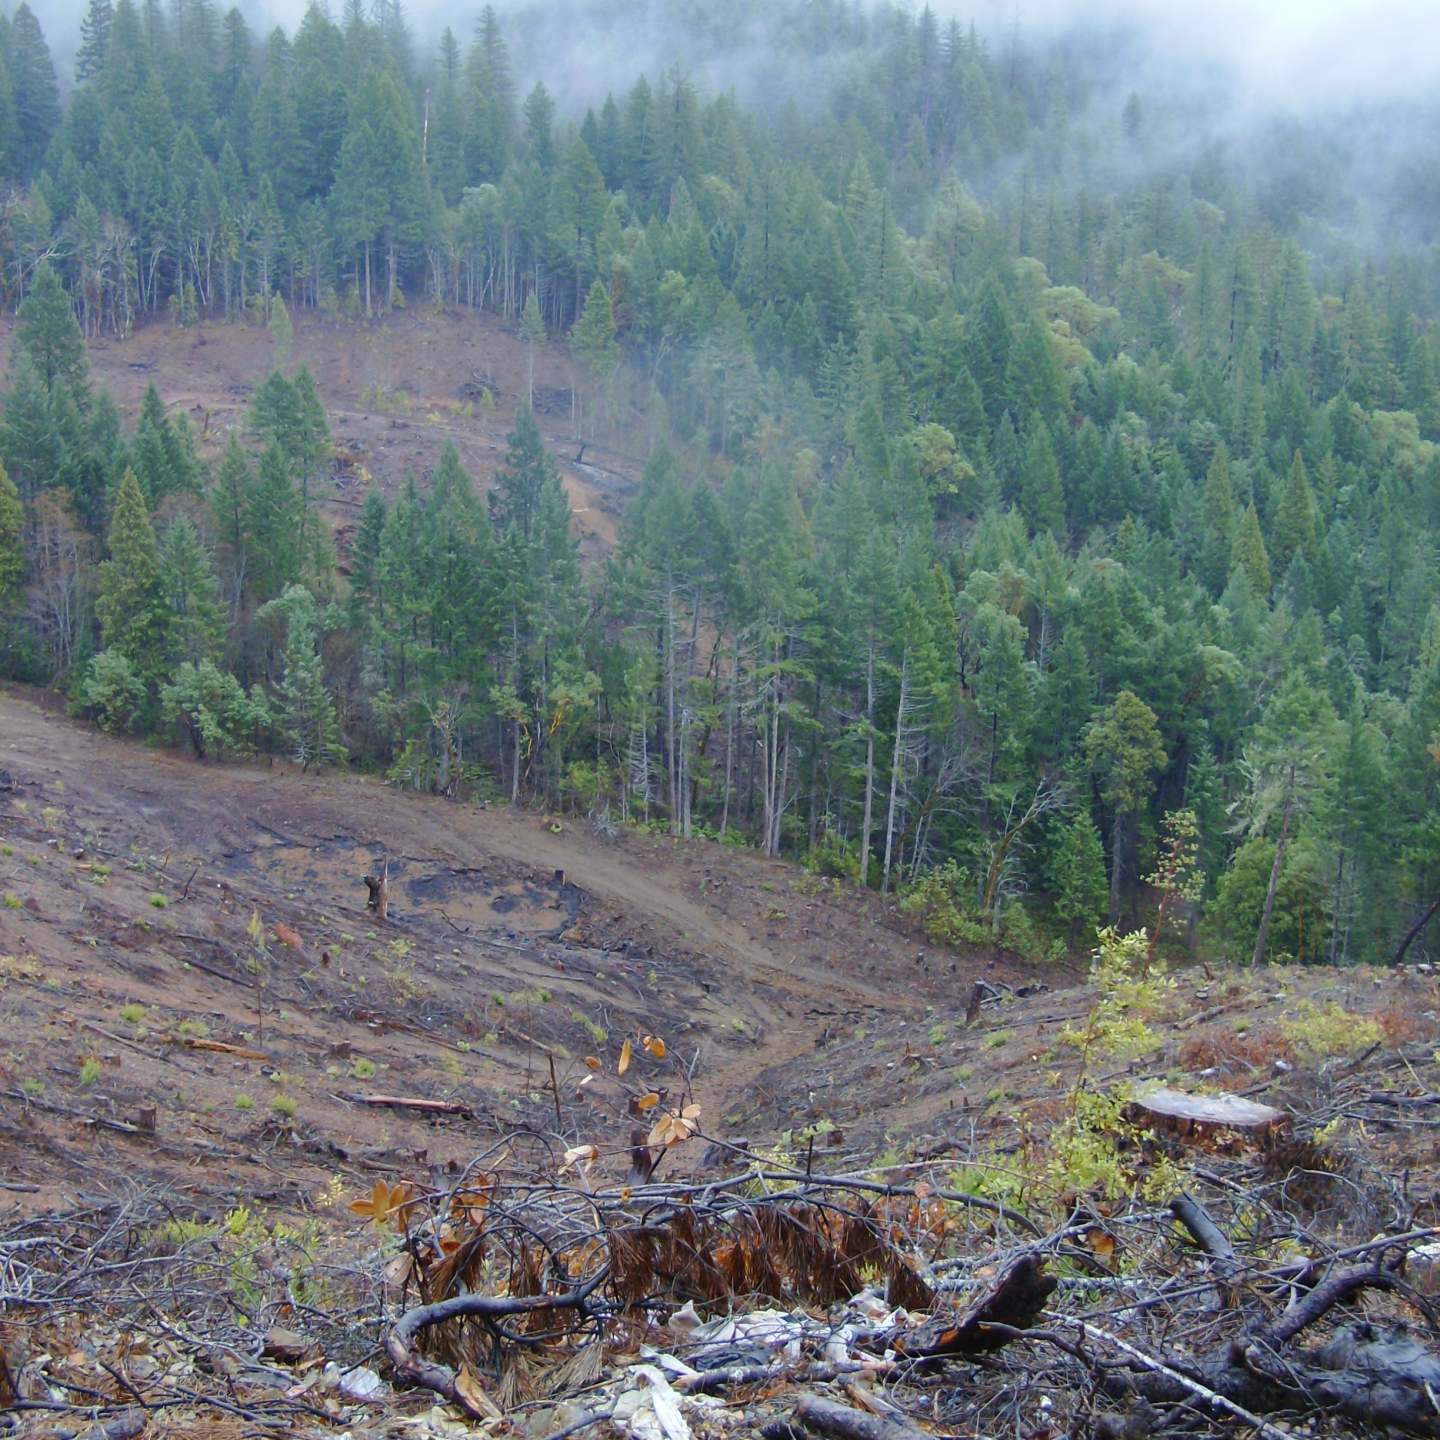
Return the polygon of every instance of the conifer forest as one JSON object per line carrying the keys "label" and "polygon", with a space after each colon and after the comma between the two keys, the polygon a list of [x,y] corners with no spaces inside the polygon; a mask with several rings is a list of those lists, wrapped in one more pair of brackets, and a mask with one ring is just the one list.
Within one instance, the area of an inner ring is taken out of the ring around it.
{"label": "conifer forest", "polygon": [[[0,675],[54,691],[96,727],[191,754],[197,790],[228,761],[269,755],[312,771],[346,768],[469,805],[528,805],[577,822],[717,840],[896,898],[940,942],[988,945],[1032,961],[1085,952],[1098,926],[1147,927],[1178,889],[1186,917],[1165,942],[1211,962],[1390,963],[1440,952],[1440,672],[1440,132],[1433,104],[1278,110],[1236,132],[1220,99],[1127,78],[1125,44],[858,0],[576,0],[577,31],[665,33],[638,61],[603,48],[582,78],[558,58],[547,6],[456,8],[418,23],[397,0],[350,0],[272,29],[210,0],[91,0],[73,36],[25,0],[0,21],[0,293],[12,341],[0,419]],[[324,506],[336,470],[336,427],[309,368],[289,362],[291,335],[322,319],[361,332],[403,312],[503,325],[531,357],[498,475],[482,486],[450,446],[431,471],[370,491],[344,536]],[[269,331],[271,367],[254,375],[241,424],[204,434],[155,387],[127,414],[92,374],[90,345],[205,325]],[[582,558],[555,452],[531,407],[537,353],[566,366],[565,443],[632,455],[639,480],[607,554]]]}

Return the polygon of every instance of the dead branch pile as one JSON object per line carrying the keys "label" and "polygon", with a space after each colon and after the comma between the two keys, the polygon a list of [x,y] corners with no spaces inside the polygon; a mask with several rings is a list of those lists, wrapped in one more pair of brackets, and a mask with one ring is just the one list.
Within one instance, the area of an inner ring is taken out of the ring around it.
{"label": "dead branch pile", "polygon": [[[1234,1432],[1278,1440],[1303,1419],[1314,1433],[1440,1435],[1440,1346],[1430,1294],[1440,1245],[1431,1200],[1413,1201],[1404,1178],[1339,1163],[1317,1143],[1308,1120],[1256,1148],[1191,1149],[1184,1190],[1155,1203],[1082,1200],[1051,1230],[995,1198],[948,1188],[942,1172],[894,1185],[863,1171],[819,1175],[746,1152],[721,1179],[619,1184],[599,1179],[594,1146],[552,1155],[536,1136],[503,1142],[442,1186],[383,1181],[350,1209],[369,1223],[350,1254],[318,1253],[303,1229],[259,1226],[244,1210],[202,1221],[177,1215],[156,1195],[102,1202],[0,1231],[0,1400],[19,1424],[38,1415],[75,1434],[138,1435],[157,1417],[210,1416],[269,1431],[358,1424],[406,1409],[418,1433],[442,1433],[459,1418],[494,1432],[563,1437],[593,1428],[616,1440],[712,1440],[742,1428],[778,1440],[916,1440],[921,1433],[1054,1440],[1062,1436],[1151,1437]],[[1372,1118],[1431,1101],[1344,1082],[1312,1097],[1321,1118],[1361,1107]],[[1343,1194],[1362,1234],[1334,1224]]]}

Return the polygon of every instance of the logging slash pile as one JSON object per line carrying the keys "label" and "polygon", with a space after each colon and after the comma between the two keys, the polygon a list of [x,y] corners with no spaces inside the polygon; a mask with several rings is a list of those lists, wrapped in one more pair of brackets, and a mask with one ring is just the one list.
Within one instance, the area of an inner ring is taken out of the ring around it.
{"label": "logging slash pile", "polygon": [[[0,1239],[2,1434],[105,1437],[188,1434],[462,1435],[703,1440],[758,1433],[773,1440],[915,1440],[922,1434],[998,1437],[1245,1435],[1440,1433],[1440,1356],[1431,1291],[1440,1238],[1403,1176],[1341,1163],[1313,1121],[1340,1111],[1427,1123],[1440,1097],[1423,1085],[1385,1089],[1353,1066],[1348,1077],[1304,1086],[1311,1114],[1195,1095],[1181,1136],[1151,1128],[1145,1143],[1168,1148],[1182,1184],[1168,1198],[1104,1204],[1071,1195],[1057,1220],[948,1183],[944,1173],[828,1173],[722,1143],[698,1178],[658,1179],[699,1137],[695,1107],[654,1118],[647,1160],[625,1183],[603,1177],[605,1158],[595,1146],[560,1148],[538,1134],[511,1136],[440,1185],[381,1180],[347,1207],[356,1220],[348,1250],[302,1226],[270,1225],[241,1208],[215,1226],[185,1220],[153,1193],[19,1223]],[[1133,1103],[1163,1117],[1185,1098],[1166,1090]],[[1346,1238],[1348,1215],[1372,1233]]]}

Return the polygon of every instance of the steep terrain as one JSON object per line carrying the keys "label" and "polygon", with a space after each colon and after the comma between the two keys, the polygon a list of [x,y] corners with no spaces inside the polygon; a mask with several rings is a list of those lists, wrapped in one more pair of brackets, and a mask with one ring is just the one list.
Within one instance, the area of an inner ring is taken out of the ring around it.
{"label": "steep terrain", "polygon": [[[882,900],[731,847],[627,831],[611,837],[553,816],[404,795],[361,776],[309,777],[283,765],[207,766],[81,727],[44,696],[0,692],[0,1233],[10,1317],[0,1331],[4,1394],[44,1419],[96,1403],[107,1435],[402,1434],[470,1434],[461,1416],[548,1436],[603,1410],[632,1381],[629,1318],[612,1316],[609,1343],[575,1346],[582,1328],[517,1361],[513,1336],[429,1340],[426,1353],[464,1364],[425,1372],[452,1405],[436,1407],[386,1330],[417,1295],[443,1293],[449,1255],[470,1237],[481,1294],[532,1295],[531,1245],[561,1210],[583,1221],[577,1252],[591,1257],[608,1235],[613,1288],[653,1311],[635,1332],[689,1355],[685,1331],[663,1321],[725,1264],[718,1311],[768,1305],[814,1351],[841,1322],[817,1319],[819,1287],[866,1330],[886,1307],[819,1239],[795,1241],[815,1196],[891,1236],[894,1254],[950,1288],[893,1312],[906,1343],[924,1345],[957,1294],[987,1296],[1014,1264],[1050,1251],[1063,1283],[1056,1302],[1160,1349],[1170,1318],[1196,1333],[1211,1290],[1174,1226],[1158,1224],[1150,1182],[1199,1189],[1243,1251],[1252,1307],[1304,1257],[1371,1255],[1395,1236],[1415,1247],[1437,1235],[1440,987],[1432,970],[1183,970],[1136,1007],[1155,1035],[1138,1060],[1073,1044],[1075,1028],[1100,1038],[1096,990],[1058,967],[1031,974],[922,942]],[[1264,1097],[1286,1118],[1260,1147],[1224,1133],[1141,1135],[1099,1109],[1093,1131],[1069,1129],[1082,1077],[1092,1098],[1143,1080]],[[1083,1379],[1007,1353],[963,1382],[882,1368],[841,1388],[862,1406],[876,1377],[930,1415],[944,1381],[949,1433],[982,1435],[1041,1386],[1066,1415],[1094,1403]],[[703,1437],[758,1423],[799,1394],[787,1370],[760,1368],[720,1410],[687,1411]],[[699,1137],[664,1154],[648,1185],[631,1169],[637,1128],[688,1105]],[[364,874],[388,878],[389,918],[366,910]],[[728,1242],[698,1245],[691,1228],[714,1218]],[[1436,1283],[1424,1248],[1411,1271],[1422,1290]],[[1136,1304],[1105,1287],[1161,1287]],[[405,1203],[439,1206],[432,1233]],[[768,1239],[743,1264],[745,1225]],[[1265,1396],[1265,1409],[1294,1409],[1287,1391]]]}
{"label": "steep terrain", "polygon": [[[1080,976],[1055,968],[1023,975],[1001,959],[933,947],[880,899],[734,848],[627,831],[607,837],[571,820],[404,795],[363,777],[307,777],[284,765],[210,766],[94,733],[30,695],[0,696],[0,998],[5,1018],[1,1167],[12,1203],[31,1211],[139,1180],[206,1209],[245,1197],[302,1212],[333,1175],[352,1188],[368,1175],[458,1165],[517,1128],[602,1146],[609,1166],[624,1168],[632,1099],[651,1089],[673,1101],[692,1091],[706,1135],[767,1145],[808,1129],[855,1163],[969,1156],[1031,1143],[1057,1115],[1080,1058],[1061,1032],[1084,1018],[1094,998]],[[1386,1045],[1437,1034],[1437,984],[1427,967],[1394,977],[1367,971],[1182,972],[1158,1011],[1164,1049],[1113,1073],[1240,1088],[1284,1084],[1296,1065],[1306,1074],[1335,1037],[1311,1035],[1315,1003],[1375,1014]],[[366,910],[363,875],[388,869],[392,901],[386,924]],[[451,1113],[367,1106],[361,1096],[440,1101]],[[622,1082],[612,1068],[627,1037],[637,1058]],[[668,1042],[663,1063],[639,1049],[646,1033]],[[607,1073],[589,1081],[586,1056],[605,1059]]]}
{"label": "steep terrain", "polygon": [[[282,353],[266,328],[249,324],[206,322],[186,329],[161,321],[144,324],[124,340],[105,333],[88,341],[87,351],[94,380],[133,422],[147,387],[154,383],[170,415],[185,414],[206,456],[215,461],[232,431],[244,432],[251,395],[272,367],[309,367],[326,410],[338,458],[334,487],[318,501],[341,535],[353,525],[372,485],[390,500],[412,472],[423,485],[447,441],[454,444],[466,469],[484,490],[504,460],[507,435],[528,392],[528,355],[514,328],[490,313],[427,308],[366,322],[331,320],[304,311],[296,317],[293,343]],[[642,436],[607,435],[575,441],[570,411],[574,366],[565,346],[551,342],[535,347],[534,407],[543,434],[561,469],[583,554],[594,560],[613,544],[623,503],[637,488],[646,445]],[[0,390],[8,367],[15,316],[0,315]]]}
{"label": "steep terrain", "polygon": [[[241,1193],[297,1207],[327,1176],[466,1160],[480,1144],[518,1124],[554,1129],[556,1100],[564,1101],[564,1132],[625,1137],[615,1092],[574,1102],[585,1055],[652,1032],[667,1038],[713,1130],[760,1111],[813,1109],[774,1077],[837,1034],[876,1024],[901,1025],[966,992],[982,963],[950,957],[936,962],[876,899],[837,891],[793,868],[725,847],[631,834],[612,840],[566,821],[400,795],[365,778],[308,778],[284,767],[211,767],[95,734],[28,697],[0,698],[3,767],[0,946],[6,1027],[3,1172],[29,1208],[54,1204],[64,1192],[144,1177],[204,1200]],[[469,1113],[449,1118],[367,1107],[344,1097],[364,1091],[448,1101]],[[393,902],[386,925],[366,911],[363,874],[388,869]],[[630,1078],[674,1087],[675,1068],[640,1057]]]}

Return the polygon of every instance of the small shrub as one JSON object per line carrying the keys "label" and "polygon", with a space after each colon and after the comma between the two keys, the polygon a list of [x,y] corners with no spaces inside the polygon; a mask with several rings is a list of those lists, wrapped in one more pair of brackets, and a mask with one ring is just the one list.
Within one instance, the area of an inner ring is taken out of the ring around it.
{"label": "small shrub", "polygon": [[169,901],[166,896],[157,892],[152,892],[148,897],[148,902],[152,907],[162,910],[168,908]]}
{"label": "small shrub", "polygon": [[122,1006],[119,1013],[122,1020],[131,1025],[139,1025],[145,1018],[145,1007],[132,1001]]}
{"label": "small shrub", "polygon": [[209,1027],[203,1020],[195,1019],[188,1019],[181,1022],[177,1028],[179,1035],[184,1039],[206,1039],[209,1035]]}
{"label": "small shrub", "polygon": [[278,1095],[272,1102],[272,1108],[274,1112],[286,1120],[293,1120],[298,1112],[298,1106],[296,1101],[286,1095]]}
{"label": "small shrub", "polygon": [[974,888],[973,878],[954,861],[950,860],[919,877],[906,891],[900,902],[900,911],[919,920],[928,938],[934,943],[954,946],[964,944],[985,944],[991,941],[991,927],[976,913],[968,897]]}
{"label": "small shrub", "polygon": [[100,1079],[103,1069],[100,1060],[94,1057],[87,1057],[82,1062],[79,1073],[79,1081],[82,1086],[88,1087],[93,1085]]}
{"label": "small shrub", "polygon": [[37,1098],[44,1092],[44,1085],[38,1078],[31,1076],[21,1081],[21,1092],[29,1098]]}
{"label": "small shrub", "polygon": [[604,1046],[608,1039],[608,1032],[605,1027],[596,1022],[582,1012],[577,1009],[571,1012],[572,1019],[586,1030],[597,1047]]}
{"label": "small shrub", "polygon": [[255,1102],[252,1096],[246,1093],[242,1092],[237,1094],[234,1101],[234,1105],[237,1110],[246,1112],[251,1111],[255,1108]]}
{"label": "small shrub", "polygon": [[22,902],[19,897],[7,892],[3,898],[3,904],[6,909],[13,910],[18,910],[22,908]]}
{"label": "small shrub", "polygon": [[1284,1018],[1280,1023],[1281,1034],[1302,1060],[1315,1063],[1337,1056],[1359,1053],[1381,1042],[1385,1033],[1378,1021],[1346,1011],[1337,1002],[1331,1001],[1322,1006],[1309,999],[1300,1003],[1293,1015]]}
{"label": "small shrub", "polygon": [[352,1078],[363,1080],[373,1078],[376,1073],[376,1065],[371,1061],[362,1057],[357,1057],[353,1062],[350,1073]]}

